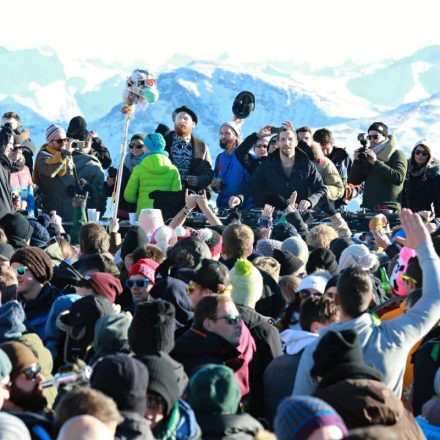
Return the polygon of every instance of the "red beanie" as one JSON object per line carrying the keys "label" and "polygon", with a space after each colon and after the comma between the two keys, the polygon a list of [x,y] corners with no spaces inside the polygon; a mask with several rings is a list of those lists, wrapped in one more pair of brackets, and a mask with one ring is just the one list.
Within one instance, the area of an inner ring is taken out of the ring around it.
{"label": "red beanie", "polygon": [[155,282],[155,272],[159,264],[153,260],[149,259],[141,259],[136,262],[132,267],[129,273],[129,277],[136,275],[141,275],[150,280],[153,285]]}

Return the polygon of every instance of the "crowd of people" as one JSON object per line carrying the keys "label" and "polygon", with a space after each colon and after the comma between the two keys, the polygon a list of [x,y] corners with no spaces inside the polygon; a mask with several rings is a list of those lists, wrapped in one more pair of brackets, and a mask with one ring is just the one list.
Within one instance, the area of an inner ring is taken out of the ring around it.
{"label": "crowd of people", "polygon": [[[242,139],[244,120],[236,118],[219,126],[219,144],[222,150],[213,163],[207,144],[192,133],[199,119],[192,109],[182,105],[173,112],[173,130],[161,123],[154,133],[131,135],[127,156],[123,158],[117,218],[108,222],[87,219],[88,209],[104,214],[109,200],[114,201],[118,172],[104,143],[80,115],[72,119],[66,131],[55,123],[46,128],[46,143],[37,150],[16,112],[3,114],[0,138],[0,439],[114,439],[239,440],[440,439],[440,234],[439,166],[427,140],[419,140],[408,159],[385,123],[376,121],[359,138],[361,145],[351,158],[346,149],[336,146],[332,132],[326,128],[295,127],[287,120],[278,127],[268,125]],[[355,234],[343,216],[348,200],[362,195],[362,206],[373,213],[368,230]],[[257,228],[241,222],[240,211],[260,208]],[[192,228],[187,221],[192,212],[202,213],[208,226]],[[401,224],[391,228],[385,214],[398,211]],[[328,221],[312,226],[314,214],[324,213]],[[226,222],[216,208],[232,210]]]}

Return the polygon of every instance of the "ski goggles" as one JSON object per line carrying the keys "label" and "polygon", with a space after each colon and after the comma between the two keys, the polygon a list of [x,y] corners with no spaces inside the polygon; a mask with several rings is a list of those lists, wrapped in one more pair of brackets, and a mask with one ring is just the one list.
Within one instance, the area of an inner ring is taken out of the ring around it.
{"label": "ski goggles", "polygon": [[147,278],[143,278],[145,279],[129,280],[126,281],[126,286],[130,289],[134,287],[135,286],[139,288],[143,288],[147,286],[150,282],[151,280]]}

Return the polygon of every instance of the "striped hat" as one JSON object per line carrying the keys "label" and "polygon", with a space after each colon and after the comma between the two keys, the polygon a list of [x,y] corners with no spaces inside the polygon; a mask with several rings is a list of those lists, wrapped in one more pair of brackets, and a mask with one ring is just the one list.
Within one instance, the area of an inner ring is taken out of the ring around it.
{"label": "striped hat", "polygon": [[46,130],[46,142],[49,143],[54,140],[60,138],[64,139],[66,138],[66,134],[63,128],[54,124],[51,124]]}

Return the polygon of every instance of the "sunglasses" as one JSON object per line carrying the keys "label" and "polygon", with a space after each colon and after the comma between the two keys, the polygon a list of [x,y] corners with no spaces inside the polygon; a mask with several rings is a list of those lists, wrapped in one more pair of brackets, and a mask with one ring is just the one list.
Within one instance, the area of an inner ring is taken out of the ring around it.
{"label": "sunglasses", "polygon": [[11,151],[18,152],[16,151],[20,151],[22,150],[22,146],[15,146],[11,148]]}
{"label": "sunglasses", "polygon": [[417,150],[413,153],[416,155],[420,155],[425,157],[429,155],[428,154],[426,151],[422,150]]}
{"label": "sunglasses", "polygon": [[413,278],[405,274],[402,274],[401,277],[403,281],[407,282],[411,281],[415,284],[417,284],[417,280],[416,280]]}
{"label": "sunglasses", "polygon": [[55,142],[59,145],[64,144],[62,143],[67,143],[68,141],[68,139],[66,138],[62,139],[57,139],[53,141]]}
{"label": "sunglasses", "polygon": [[379,139],[380,135],[379,134],[376,134],[372,135],[368,135],[367,138],[368,140],[372,140],[372,139],[376,140]]}
{"label": "sunglasses", "polygon": [[129,149],[142,149],[144,146],[144,144],[129,144]]}
{"label": "sunglasses", "polygon": [[215,316],[210,318],[215,321],[222,319],[226,321],[229,325],[237,325],[240,321],[241,323],[241,316],[239,315],[232,315],[228,316]]}
{"label": "sunglasses", "polygon": [[150,279],[146,278],[142,279],[134,280],[127,280],[126,282],[126,286],[130,289],[136,286],[139,288],[143,288],[147,286],[150,282]]}
{"label": "sunglasses", "polygon": [[262,148],[267,149],[268,147],[268,145],[262,144],[258,144],[257,143],[256,148]]}
{"label": "sunglasses", "polygon": [[25,375],[26,379],[31,380],[35,379],[40,372],[41,374],[41,366],[38,364],[34,364],[29,367],[22,370],[21,369],[21,373],[22,373]]}
{"label": "sunglasses", "polygon": [[17,267],[16,270],[17,275],[22,276],[25,274],[28,269],[26,266],[20,266],[22,267]]}

